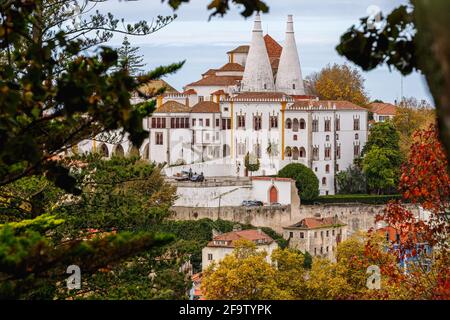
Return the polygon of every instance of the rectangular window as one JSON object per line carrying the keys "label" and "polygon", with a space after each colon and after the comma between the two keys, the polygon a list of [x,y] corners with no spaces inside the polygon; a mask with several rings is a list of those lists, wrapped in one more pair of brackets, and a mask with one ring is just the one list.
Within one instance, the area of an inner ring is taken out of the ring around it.
{"label": "rectangular window", "polygon": [[354,145],[354,155],[355,157],[359,157],[360,153],[360,146],[358,145]]}
{"label": "rectangular window", "polygon": [[216,127],[220,127],[220,119],[216,119]]}
{"label": "rectangular window", "polygon": [[231,129],[231,119],[222,119],[222,130],[227,130]]}
{"label": "rectangular window", "polygon": [[340,131],[340,120],[341,119],[337,118],[335,120],[335,129],[336,131]]}
{"label": "rectangular window", "polygon": [[205,123],[206,127],[209,127],[210,125],[210,119],[205,119]]}
{"label": "rectangular window", "polygon": [[304,239],[304,232],[300,232],[300,238],[303,239]]}
{"label": "rectangular window", "polygon": [[360,119],[354,119],[354,127],[353,125],[354,129],[352,130],[360,130]]}
{"label": "rectangular window", "polygon": [[152,128],[156,128],[156,118],[152,118],[151,121],[151,126]]}
{"label": "rectangular window", "polygon": [[189,128],[189,118],[185,118],[185,128]]}
{"label": "rectangular window", "polygon": [[237,128],[245,128],[245,115],[238,115],[237,118]]}
{"label": "rectangular window", "polygon": [[325,130],[323,131],[331,131],[331,120],[325,120],[325,124],[324,127],[325,125]]}
{"label": "rectangular window", "polygon": [[278,117],[276,116],[270,116],[270,128],[278,128]]}
{"label": "rectangular window", "polygon": [[162,128],[166,128],[166,118],[162,118]]}
{"label": "rectangular window", "polygon": [[325,148],[325,158],[326,160],[331,158],[331,147],[327,146]]}
{"label": "rectangular window", "polygon": [[240,155],[244,155],[246,154],[246,150],[245,143],[238,143],[238,154]]}
{"label": "rectangular window", "polygon": [[253,126],[255,131],[261,130],[262,128],[262,116],[260,115],[258,116],[254,116],[253,119]]}
{"label": "rectangular window", "polygon": [[329,237],[329,231],[327,229],[326,233],[326,237]]}
{"label": "rectangular window", "polygon": [[175,118],[175,128],[180,128],[180,118]]}
{"label": "rectangular window", "polygon": [[203,126],[203,119],[199,119],[199,126]]}
{"label": "rectangular window", "polygon": [[336,147],[336,159],[340,159],[341,157],[341,147],[342,146],[338,145]]}
{"label": "rectangular window", "polygon": [[319,123],[317,119],[313,119],[315,120],[312,120],[312,130],[313,132],[317,132],[319,131],[318,128],[319,130],[318,126],[319,128]]}
{"label": "rectangular window", "polygon": [[155,144],[158,145],[163,145],[163,133],[161,132],[155,132]]}
{"label": "rectangular window", "polygon": [[212,261],[213,260],[213,256],[210,252],[208,255],[208,261]]}

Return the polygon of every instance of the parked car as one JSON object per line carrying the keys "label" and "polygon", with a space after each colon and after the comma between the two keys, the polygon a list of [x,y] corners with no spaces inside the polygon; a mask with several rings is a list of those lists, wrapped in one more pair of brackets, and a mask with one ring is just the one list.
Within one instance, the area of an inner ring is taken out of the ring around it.
{"label": "parked car", "polygon": [[242,202],[242,206],[250,207],[259,206],[263,206],[263,202],[259,201],[251,200],[245,200]]}
{"label": "parked car", "polygon": [[187,171],[181,171],[181,173],[176,173],[178,174],[174,175],[174,179],[177,181],[188,181],[189,179],[189,172]]}
{"label": "parked car", "polygon": [[197,182],[203,182],[205,180],[203,174],[193,174],[191,178],[190,177],[190,181]]}

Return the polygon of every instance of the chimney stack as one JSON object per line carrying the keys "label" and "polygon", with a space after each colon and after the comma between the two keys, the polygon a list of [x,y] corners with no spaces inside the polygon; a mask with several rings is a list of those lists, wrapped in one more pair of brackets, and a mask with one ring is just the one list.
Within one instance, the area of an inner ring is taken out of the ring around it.
{"label": "chimney stack", "polygon": [[293,19],[293,15],[288,15],[286,33],[285,41],[283,45],[283,49],[281,55],[276,80],[276,90],[291,95],[305,95],[305,93],[298,52],[294,32]]}
{"label": "chimney stack", "polygon": [[255,17],[254,27],[252,34],[252,39],[248,55],[246,61],[245,68],[241,85],[241,91],[246,92],[253,92],[274,91],[275,89],[273,74],[264,39],[260,15],[258,11]]}

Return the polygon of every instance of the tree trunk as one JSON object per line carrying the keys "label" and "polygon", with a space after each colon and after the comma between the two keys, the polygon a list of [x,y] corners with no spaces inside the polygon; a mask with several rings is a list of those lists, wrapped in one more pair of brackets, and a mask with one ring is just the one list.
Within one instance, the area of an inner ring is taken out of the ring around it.
{"label": "tree trunk", "polygon": [[[450,39],[448,35],[450,28],[450,1],[446,0],[435,0],[431,1],[423,0],[411,0],[415,7],[414,12],[417,31],[416,39],[418,63],[425,76],[436,107],[437,118],[439,127],[440,139],[446,151],[447,157],[449,160],[450,150]],[[450,173],[450,165],[448,169]]]}

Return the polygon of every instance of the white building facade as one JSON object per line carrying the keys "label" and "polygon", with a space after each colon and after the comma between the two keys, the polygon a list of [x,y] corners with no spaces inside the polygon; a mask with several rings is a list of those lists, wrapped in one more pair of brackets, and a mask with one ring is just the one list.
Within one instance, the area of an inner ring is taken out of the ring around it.
{"label": "white building facade", "polygon": [[[314,97],[305,95],[299,57],[295,40],[293,16],[288,16],[284,48],[268,35],[263,36],[261,19],[257,14],[250,46],[241,46],[228,52],[228,63],[217,69],[211,69],[204,73],[200,80],[186,85],[183,93],[171,92],[158,97],[156,110],[151,117],[144,122],[150,133],[148,140],[139,151],[145,159],[170,166],[191,165],[193,171],[201,172],[204,165],[211,165],[224,170],[213,170],[215,176],[259,176],[274,175],[288,163],[301,163],[312,169],[318,177],[321,195],[335,193],[335,173],[346,169],[360,153],[367,140],[368,113],[366,109],[346,101],[321,101]],[[244,159],[247,153],[260,162],[260,169],[256,172],[245,172]],[[109,154],[114,153],[115,146],[106,145]],[[210,176],[206,170],[204,176]]]}

